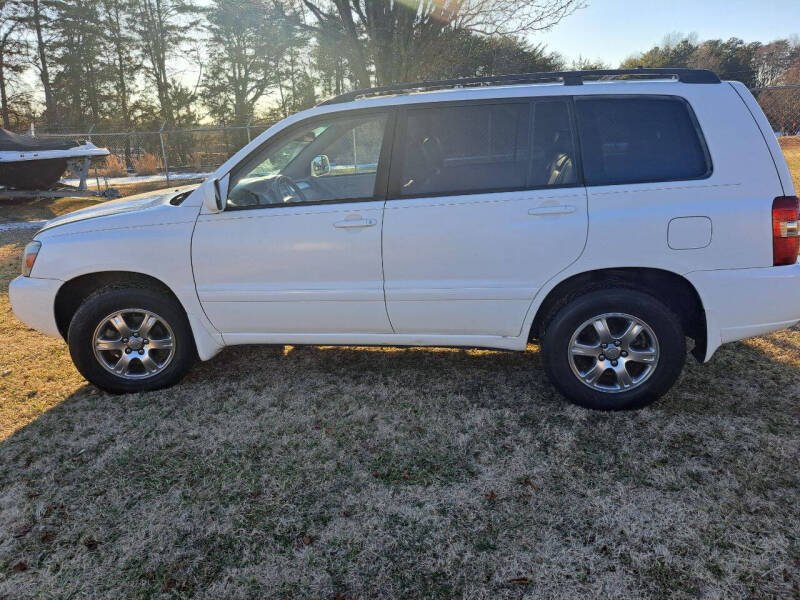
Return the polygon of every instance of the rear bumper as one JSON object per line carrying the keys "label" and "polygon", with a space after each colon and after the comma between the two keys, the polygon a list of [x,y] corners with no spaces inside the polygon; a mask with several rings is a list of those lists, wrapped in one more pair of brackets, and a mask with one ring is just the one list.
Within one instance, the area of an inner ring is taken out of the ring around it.
{"label": "rear bumper", "polygon": [[686,278],[694,285],[700,296],[706,313],[707,329],[707,344],[705,361],[709,360],[718,347],[722,344],[791,327],[800,321],[800,263],[789,266],[749,269],[698,271],[687,274]]}
{"label": "rear bumper", "polygon": [[58,280],[48,279],[41,279],[19,276],[9,284],[9,296],[13,313],[21,321],[30,327],[50,336],[61,337],[56,324],[54,310],[56,294],[62,283]]}

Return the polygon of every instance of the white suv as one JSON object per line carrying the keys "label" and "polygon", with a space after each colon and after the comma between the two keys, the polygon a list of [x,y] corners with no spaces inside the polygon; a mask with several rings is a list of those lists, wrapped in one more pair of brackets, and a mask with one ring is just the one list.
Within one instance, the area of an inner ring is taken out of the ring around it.
{"label": "white suv", "polygon": [[800,320],[798,204],[790,174],[769,123],[746,88],[703,70],[645,70],[523,75],[396,86],[346,94],[276,124],[236,154],[199,187],[110,202],[49,221],[24,252],[23,274],[9,286],[13,311],[22,321],[45,333],[66,338],[76,366],[89,381],[111,392],[151,390],[178,382],[196,358],[210,359],[225,346],[250,343],[484,347],[524,351],[532,338],[540,340],[543,363],[553,384],[571,401],[597,410],[643,407],[667,391],[682,371],[689,336],[697,359],[707,362],[720,344],[792,326]]}

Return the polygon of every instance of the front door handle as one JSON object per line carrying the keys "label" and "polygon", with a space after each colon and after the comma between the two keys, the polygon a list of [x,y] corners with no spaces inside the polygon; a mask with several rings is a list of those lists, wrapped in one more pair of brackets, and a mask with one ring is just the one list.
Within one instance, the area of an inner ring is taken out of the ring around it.
{"label": "front door handle", "polygon": [[358,228],[371,227],[377,225],[377,219],[369,218],[363,219],[348,219],[344,220],[334,223],[334,227],[339,228]]}
{"label": "front door handle", "polygon": [[528,215],[535,216],[544,216],[551,215],[570,214],[576,211],[576,207],[572,205],[557,205],[553,206],[546,206],[533,208],[528,211]]}

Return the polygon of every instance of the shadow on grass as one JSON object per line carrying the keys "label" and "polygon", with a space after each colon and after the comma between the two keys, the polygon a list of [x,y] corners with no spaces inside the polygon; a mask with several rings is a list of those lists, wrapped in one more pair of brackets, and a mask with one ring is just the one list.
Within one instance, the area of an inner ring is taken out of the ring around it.
{"label": "shadow on grass", "polygon": [[308,347],[237,347],[195,367],[181,384],[169,390],[113,397],[86,386],[0,444],[0,524],[13,534],[0,547],[0,597],[81,596],[329,597],[516,597],[520,592],[565,597],[612,591],[621,596],[702,595],[790,594],[798,579],[798,547],[789,541],[798,524],[796,467],[798,369],[743,343],[723,348],[710,366],[689,362],[677,387],[651,409],[625,414],[591,413],[566,404],[545,379],[538,354],[475,350]]}

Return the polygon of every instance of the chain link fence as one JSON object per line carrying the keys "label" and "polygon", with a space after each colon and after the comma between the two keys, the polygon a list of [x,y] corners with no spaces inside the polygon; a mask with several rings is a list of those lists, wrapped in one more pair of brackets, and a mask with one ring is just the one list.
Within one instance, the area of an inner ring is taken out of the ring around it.
{"label": "chain link fence", "polygon": [[789,85],[750,89],[769,120],[773,130],[777,136],[795,136],[800,135],[800,85]]}
{"label": "chain link fence", "polygon": [[[243,126],[219,126],[166,130],[115,132],[90,131],[73,133],[64,131],[36,131],[37,135],[44,137],[68,137],[88,140],[100,147],[108,148],[114,157],[103,167],[98,167],[98,174],[110,178],[132,175],[160,177],[169,182],[185,179],[197,179],[213,171],[237,151],[269,127],[270,122]],[[800,85],[790,85],[751,89],[769,120],[777,137],[800,136]],[[783,142],[800,142],[800,137]]]}
{"label": "chain link fence", "polygon": [[85,140],[110,151],[112,156],[107,159],[105,164],[96,165],[97,175],[112,180],[131,176],[150,177],[161,177],[168,182],[186,179],[197,179],[213,171],[244,146],[268,128],[271,124],[253,124],[245,126],[216,126],[179,129],[141,130],[125,132],[108,132],[91,130],[83,132],[74,132],[36,129],[34,134],[40,137],[58,137]]}

